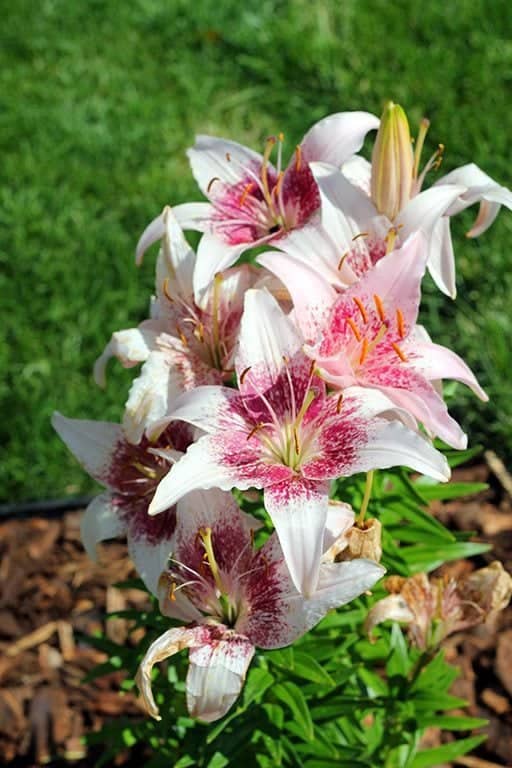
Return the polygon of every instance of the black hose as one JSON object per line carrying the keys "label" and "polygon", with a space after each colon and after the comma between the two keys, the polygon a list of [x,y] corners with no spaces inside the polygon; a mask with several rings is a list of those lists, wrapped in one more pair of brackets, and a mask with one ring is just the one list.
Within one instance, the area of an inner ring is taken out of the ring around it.
{"label": "black hose", "polygon": [[94,496],[90,495],[86,496],[74,497],[66,498],[24,502],[0,505],[0,519],[15,518],[43,517],[48,518],[60,517],[67,511],[84,508],[90,503]]}

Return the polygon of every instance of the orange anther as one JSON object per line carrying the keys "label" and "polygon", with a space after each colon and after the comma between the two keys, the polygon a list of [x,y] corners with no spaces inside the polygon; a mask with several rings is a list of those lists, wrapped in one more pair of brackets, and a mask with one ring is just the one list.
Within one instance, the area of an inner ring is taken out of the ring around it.
{"label": "orange anther", "polygon": [[246,376],[249,372],[250,371],[252,366],[248,366],[247,368],[242,371],[239,381],[242,385]]}
{"label": "orange anther", "polygon": [[373,297],[377,312],[381,321],[381,322],[385,322],[385,317],[384,306],[381,298],[376,294],[374,294]]}
{"label": "orange anther", "polygon": [[231,160],[231,156],[229,152],[226,152],[225,156],[227,161],[230,162]]}
{"label": "orange anther", "polygon": [[339,415],[340,412],[342,407],[343,401],[343,394],[340,394],[337,401],[336,410]]}
{"label": "orange anther", "polygon": [[405,337],[405,326],[404,317],[402,311],[398,308],[397,307],[396,314],[398,330],[399,337],[402,339]]}
{"label": "orange anther", "polygon": [[284,175],[284,171],[280,171],[278,175],[276,183],[272,191],[272,194],[276,197],[280,194],[282,185],[283,183]]}
{"label": "orange anther", "polygon": [[354,297],[354,301],[358,308],[363,320],[363,322],[367,323],[368,321],[368,315],[361,299],[357,297]]}
{"label": "orange anther", "polygon": [[188,342],[187,339],[178,323],[176,323],[176,329],[179,337],[183,345],[186,347],[188,346]]}
{"label": "orange anther", "polygon": [[239,205],[241,208],[244,204],[247,197],[254,187],[255,183],[251,181],[245,187],[239,200]]}
{"label": "orange anther", "polygon": [[362,337],[360,332],[353,318],[347,318],[347,323],[351,329],[357,341],[360,342]]}
{"label": "orange anther", "polygon": [[263,427],[263,424],[259,423],[257,424],[256,424],[250,432],[247,437],[247,441],[249,441],[254,435],[257,431]]}
{"label": "orange anther", "polygon": [[309,378],[310,378],[314,375],[316,366],[316,360],[312,360],[311,363],[309,371]]}
{"label": "orange anther", "polygon": [[300,170],[301,166],[302,155],[302,151],[300,145],[296,145],[295,156],[295,170],[298,171]]}
{"label": "orange anther", "polygon": [[172,581],[168,597],[172,601],[176,601],[175,593],[176,587],[176,583]]}
{"label": "orange anther", "polygon": [[392,343],[391,346],[402,362],[406,362],[407,361],[407,357],[401,349],[397,343]]}
{"label": "orange anther", "polygon": [[360,357],[359,361],[359,365],[363,364],[366,358],[368,351],[368,341],[365,337],[363,340]]}
{"label": "orange anther", "polygon": [[278,140],[282,143],[284,140],[284,133],[282,132],[281,131],[278,135]]}

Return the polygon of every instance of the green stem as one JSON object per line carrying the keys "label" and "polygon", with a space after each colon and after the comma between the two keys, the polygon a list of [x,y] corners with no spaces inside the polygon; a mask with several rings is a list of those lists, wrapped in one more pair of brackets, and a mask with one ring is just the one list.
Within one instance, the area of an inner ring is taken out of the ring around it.
{"label": "green stem", "polygon": [[370,470],[366,475],[366,480],[364,494],[359,514],[357,521],[357,526],[362,527],[368,506],[371,496],[374,473],[374,470]]}

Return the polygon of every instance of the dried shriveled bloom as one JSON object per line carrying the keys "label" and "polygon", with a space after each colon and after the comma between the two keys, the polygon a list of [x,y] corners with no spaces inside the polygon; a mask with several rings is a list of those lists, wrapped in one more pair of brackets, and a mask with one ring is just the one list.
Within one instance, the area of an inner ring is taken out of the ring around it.
{"label": "dried shriveled bloom", "polygon": [[391,594],[375,604],[368,614],[364,628],[370,636],[374,627],[388,619],[406,623],[411,640],[419,649],[426,650],[437,648],[448,635],[483,623],[491,616],[507,606],[512,596],[512,577],[504,570],[500,561],[495,561],[488,566],[475,571],[459,580],[452,578],[428,578],[425,573],[416,574],[410,578],[392,577],[386,580],[385,586]]}

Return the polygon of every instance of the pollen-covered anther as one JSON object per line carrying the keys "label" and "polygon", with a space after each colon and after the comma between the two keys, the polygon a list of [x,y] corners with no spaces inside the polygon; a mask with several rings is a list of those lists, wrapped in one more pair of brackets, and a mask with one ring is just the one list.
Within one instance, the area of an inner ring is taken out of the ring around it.
{"label": "pollen-covered anther", "polygon": [[353,242],[360,238],[364,238],[369,236],[369,233],[367,232],[361,232],[352,237],[352,240]]}
{"label": "pollen-covered anther", "polygon": [[338,398],[336,408],[336,412],[339,414],[341,411],[343,403],[343,394],[340,394]]}
{"label": "pollen-covered anther", "polygon": [[367,323],[369,318],[367,312],[361,299],[357,297],[354,297],[354,301],[360,313],[364,323]]}
{"label": "pollen-covered anther", "polygon": [[378,294],[374,294],[373,299],[376,309],[378,316],[382,323],[384,323],[386,319],[384,307],[382,300]]}
{"label": "pollen-covered anther", "polygon": [[315,372],[316,366],[316,360],[312,360],[311,363],[308,376],[310,378],[312,378]]}
{"label": "pollen-covered anther", "polygon": [[245,187],[240,197],[239,202],[239,206],[242,208],[248,196],[254,188],[255,184],[252,180]]}
{"label": "pollen-covered anther", "polygon": [[170,282],[168,277],[166,277],[163,282],[163,284],[162,289],[165,296],[170,303],[174,303],[174,300],[169,291],[169,282]]}
{"label": "pollen-covered anther", "polygon": [[169,600],[175,602],[176,600],[175,591],[176,593],[176,582],[173,581],[170,586],[169,592],[168,595]]}
{"label": "pollen-covered anther", "polygon": [[363,339],[359,361],[359,365],[363,365],[368,353],[369,344],[367,338]]}
{"label": "pollen-covered anther", "polygon": [[337,267],[338,271],[341,271],[345,261],[349,254],[349,251],[346,251],[341,257]]}
{"label": "pollen-covered anther", "polygon": [[248,366],[242,371],[239,381],[242,386],[247,375],[250,371],[252,366]]}
{"label": "pollen-covered anther", "polygon": [[264,424],[260,423],[257,423],[251,430],[246,438],[248,442],[262,427],[263,429]]}
{"label": "pollen-covered anther", "polygon": [[393,342],[391,345],[393,349],[402,362],[406,362],[408,358],[405,354],[401,349],[397,343]]}
{"label": "pollen-covered anther", "polygon": [[441,143],[440,143],[437,150],[436,154],[436,158],[433,165],[434,170],[438,170],[443,160],[444,153],[445,149],[445,145]]}
{"label": "pollen-covered anther", "polygon": [[362,338],[361,334],[353,318],[347,318],[347,323],[351,330],[357,341],[360,342]]}
{"label": "pollen-covered anther", "polygon": [[177,322],[176,324],[176,330],[180,339],[182,343],[185,347],[188,347],[188,343],[187,339],[180,326]]}
{"label": "pollen-covered anther", "polygon": [[405,323],[403,313],[398,307],[396,311],[397,326],[398,334],[401,339],[405,339]]}

